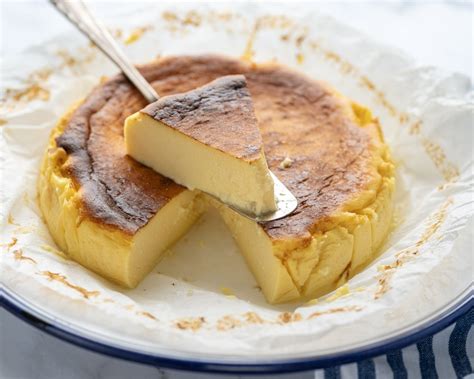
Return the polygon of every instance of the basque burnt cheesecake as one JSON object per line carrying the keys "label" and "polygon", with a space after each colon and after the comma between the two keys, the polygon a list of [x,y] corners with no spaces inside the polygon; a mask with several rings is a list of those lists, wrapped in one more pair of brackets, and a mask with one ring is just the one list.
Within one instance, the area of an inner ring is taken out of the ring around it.
{"label": "basque burnt cheesecake", "polygon": [[298,199],[299,206],[291,215],[280,220],[258,223],[245,218],[221,203],[199,191],[191,191],[127,156],[123,127],[125,119],[147,105],[142,97],[121,74],[101,84],[84,100],[63,117],[53,131],[42,165],[38,185],[40,206],[54,240],[70,257],[99,274],[126,287],[135,287],[157,263],[165,249],[178,240],[210,205],[218,208],[269,303],[276,303],[323,295],[340,285],[375,257],[389,231],[391,221],[394,186],[394,167],[377,121],[367,109],[349,100],[325,85],[278,65],[258,65],[216,56],[183,56],[166,58],[142,67],[141,72],[162,96],[183,93],[197,88],[225,75],[244,75],[250,92],[269,167]]}
{"label": "basque burnt cheesecake", "polygon": [[191,190],[198,189],[214,196],[222,201],[250,214],[259,215],[275,211],[276,207],[273,181],[269,173],[263,150],[263,144],[255,115],[251,98],[243,75],[229,75],[215,80],[201,87],[184,93],[164,97],[146,107],[126,119],[124,133],[127,153],[138,161]]}

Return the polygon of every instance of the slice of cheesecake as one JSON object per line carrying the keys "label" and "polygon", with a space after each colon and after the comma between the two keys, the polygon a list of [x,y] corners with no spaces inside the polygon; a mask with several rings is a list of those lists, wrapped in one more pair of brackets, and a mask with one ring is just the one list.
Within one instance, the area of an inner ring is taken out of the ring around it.
{"label": "slice of cheesecake", "polygon": [[255,115],[252,101],[244,75],[231,75],[219,78],[206,85],[185,93],[164,97],[127,118],[125,124],[125,140],[127,153],[136,160],[191,190],[197,189],[212,195],[224,202],[256,216],[276,210],[273,181],[270,175],[264,153],[262,140]]}

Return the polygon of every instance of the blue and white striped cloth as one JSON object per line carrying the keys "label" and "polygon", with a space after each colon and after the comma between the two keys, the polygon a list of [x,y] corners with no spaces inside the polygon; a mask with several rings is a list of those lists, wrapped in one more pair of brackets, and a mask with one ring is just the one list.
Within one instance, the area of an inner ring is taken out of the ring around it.
{"label": "blue and white striped cloth", "polygon": [[473,367],[474,363],[474,334],[472,327],[474,320],[474,308],[472,308],[454,324],[438,333],[403,349],[392,351],[386,355],[354,363],[315,371],[315,378],[319,379],[360,378],[364,379],[377,378],[390,378],[401,379],[405,378],[442,379],[474,377]]}

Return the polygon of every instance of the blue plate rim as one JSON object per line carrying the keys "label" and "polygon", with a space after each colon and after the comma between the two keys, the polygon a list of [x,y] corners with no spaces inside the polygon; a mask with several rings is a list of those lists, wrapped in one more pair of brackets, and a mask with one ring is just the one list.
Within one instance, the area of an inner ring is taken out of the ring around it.
{"label": "blue plate rim", "polygon": [[399,335],[345,352],[318,356],[280,360],[274,362],[268,361],[260,363],[235,363],[221,362],[210,359],[188,359],[168,357],[157,354],[151,354],[134,351],[119,347],[108,345],[80,335],[66,328],[41,319],[38,315],[34,315],[28,308],[2,287],[0,297],[0,305],[6,310],[15,316],[42,331],[50,335],[79,347],[112,357],[163,368],[209,373],[240,374],[270,374],[285,373],[318,369],[354,362],[385,354],[390,351],[408,346],[449,326],[474,307],[474,298],[472,288],[452,305],[442,310],[435,320],[423,324]]}

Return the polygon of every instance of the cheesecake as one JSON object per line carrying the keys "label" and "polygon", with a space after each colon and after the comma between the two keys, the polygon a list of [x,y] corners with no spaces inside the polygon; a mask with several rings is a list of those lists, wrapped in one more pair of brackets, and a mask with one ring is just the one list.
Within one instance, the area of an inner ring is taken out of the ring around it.
{"label": "cheesecake", "polygon": [[[151,129],[158,121],[142,111],[148,104],[121,74],[100,84],[83,101],[73,106],[53,130],[40,170],[38,185],[40,207],[52,236],[59,247],[73,259],[100,275],[126,287],[134,287],[156,266],[166,249],[178,240],[209,207],[217,208],[269,303],[279,303],[318,297],[335,289],[371,262],[377,254],[390,230],[395,184],[393,163],[378,122],[368,109],[345,97],[327,85],[277,64],[253,64],[216,55],[167,57],[139,68],[161,96],[181,94],[201,88],[219,78],[230,75],[244,75],[250,92],[268,166],[299,200],[297,209],[285,218],[268,222],[254,222],[203,192],[191,190],[129,156],[124,137],[124,119],[137,113],[149,118]],[[221,142],[203,143],[201,139],[193,144],[214,152]],[[177,131],[161,118],[159,127],[172,133]],[[190,137],[180,132],[178,138]]]}
{"label": "cheesecake", "polygon": [[125,122],[124,134],[127,153],[136,160],[191,190],[197,189],[207,193],[226,203],[252,215],[261,215],[276,211],[273,181],[269,173],[263,149],[263,143],[244,75],[229,75],[217,79],[203,86],[181,94],[166,96],[128,117]]}

